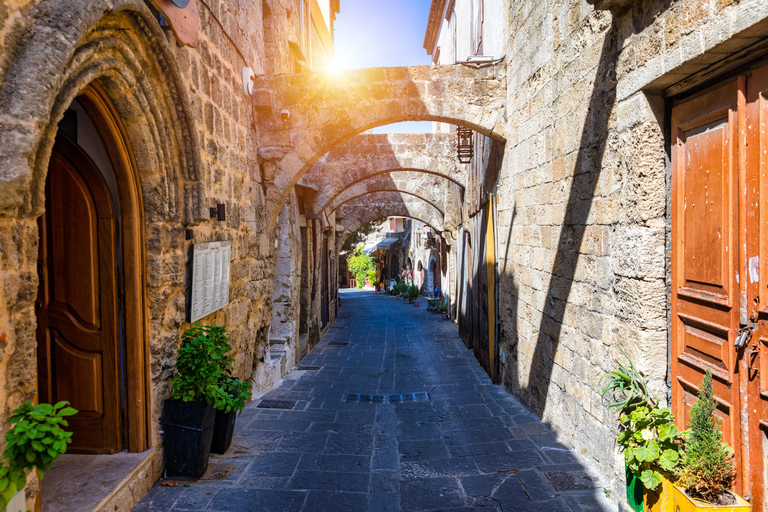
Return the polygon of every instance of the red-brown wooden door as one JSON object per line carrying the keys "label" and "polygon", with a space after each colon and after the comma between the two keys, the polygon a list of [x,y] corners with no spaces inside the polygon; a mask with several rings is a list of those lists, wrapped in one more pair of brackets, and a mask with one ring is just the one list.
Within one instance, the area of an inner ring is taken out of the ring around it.
{"label": "red-brown wooden door", "polygon": [[118,368],[115,236],[115,214],[106,183],[96,167],[77,146],[63,137],[59,137],[52,152],[46,186],[46,213],[39,219],[40,239],[38,270],[40,281],[36,306],[38,349],[38,399],[42,402],[68,401],[80,412],[67,421],[74,435],[69,451],[85,453],[111,453],[121,450]]}
{"label": "red-brown wooden door", "polygon": [[768,154],[768,67],[762,67],[747,74],[746,79],[746,170],[746,252],[747,294],[746,306],[750,326],[754,325],[755,332],[745,349],[742,367],[745,378],[742,387],[745,391],[747,416],[745,441],[747,445],[748,455],[744,470],[748,475],[744,486],[750,495],[754,511],[768,511],[768,498],[765,491],[768,486],[765,461],[768,456]]}
{"label": "red-brown wooden door", "polygon": [[680,423],[687,424],[689,408],[694,401],[704,373],[708,367],[712,372],[718,407],[716,413],[722,421],[724,438],[735,450],[737,461],[741,460],[741,404],[739,388],[738,353],[733,347],[739,325],[740,287],[744,282],[739,273],[739,208],[738,121],[739,79],[732,79],[715,88],[677,103],[672,109],[672,326],[672,350],[671,357],[673,409]]}

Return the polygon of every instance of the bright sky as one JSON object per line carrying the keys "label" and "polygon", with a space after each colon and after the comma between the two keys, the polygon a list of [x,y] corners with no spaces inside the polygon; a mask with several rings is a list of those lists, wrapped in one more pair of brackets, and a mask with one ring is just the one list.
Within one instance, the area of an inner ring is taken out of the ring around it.
{"label": "bright sky", "polygon": [[[336,67],[340,69],[349,69],[373,67],[418,65],[431,63],[431,58],[423,47],[423,43],[431,0],[341,0],[339,13],[335,22],[335,49]],[[432,132],[432,122],[416,122],[400,123],[374,128],[373,133],[417,133]]]}

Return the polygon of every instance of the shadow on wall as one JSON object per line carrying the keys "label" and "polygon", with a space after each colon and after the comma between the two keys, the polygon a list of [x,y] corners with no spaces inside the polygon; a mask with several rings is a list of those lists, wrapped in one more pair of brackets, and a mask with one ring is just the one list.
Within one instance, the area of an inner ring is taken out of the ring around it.
{"label": "shadow on wall", "polygon": [[[607,141],[610,116],[616,101],[616,66],[618,58],[618,40],[615,20],[605,37],[586,116],[567,200],[565,212],[540,325],[533,331],[537,336],[527,385],[523,388],[515,369],[512,376],[512,386],[529,408],[541,416],[546,408],[553,371],[555,353],[560,340],[565,312],[573,283],[587,221],[602,167]],[[524,312],[518,312],[517,286],[508,282],[503,284],[505,290],[512,286],[513,301],[511,318],[515,318],[511,327],[515,331],[506,334],[512,335],[512,356],[519,357],[519,346],[517,336],[517,316]],[[501,277],[508,281],[510,277]]]}

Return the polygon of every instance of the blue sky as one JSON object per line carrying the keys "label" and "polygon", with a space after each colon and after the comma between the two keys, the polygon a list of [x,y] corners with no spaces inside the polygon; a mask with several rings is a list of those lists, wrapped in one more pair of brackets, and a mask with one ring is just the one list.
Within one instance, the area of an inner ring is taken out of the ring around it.
{"label": "blue sky", "polygon": [[[336,67],[343,69],[350,69],[372,67],[418,65],[431,63],[431,58],[423,47],[423,43],[431,0],[341,0],[339,13],[335,22],[335,47]],[[429,121],[393,124],[373,129],[374,133],[399,132],[432,132],[432,125]]]}

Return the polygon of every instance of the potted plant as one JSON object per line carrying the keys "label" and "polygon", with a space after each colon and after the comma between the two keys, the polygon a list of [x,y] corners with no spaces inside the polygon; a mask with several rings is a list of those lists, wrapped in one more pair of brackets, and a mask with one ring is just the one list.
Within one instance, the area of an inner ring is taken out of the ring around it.
{"label": "potted plant", "polygon": [[237,415],[242,412],[246,404],[251,398],[251,387],[249,383],[225,374],[220,381],[222,393],[215,405],[216,410],[211,452],[215,454],[225,454],[231,444]]}
{"label": "potted plant", "polygon": [[[25,489],[27,481],[27,471],[36,470],[40,480],[60,454],[65,453],[67,446],[71,441],[72,433],[65,431],[62,427],[68,427],[65,417],[77,414],[77,410],[69,406],[69,402],[61,401],[54,405],[44,403],[33,406],[28,401],[12,412],[8,422],[13,425],[9,432],[4,435],[7,443],[3,455],[7,462],[0,463],[0,509],[9,511],[26,510],[23,495],[13,498]],[[13,508],[8,508],[10,503]]]}
{"label": "potted plant", "polygon": [[164,401],[161,422],[164,427],[164,447],[166,476],[200,478],[207,468],[213,433],[215,417],[214,403],[217,399],[221,400],[223,394],[219,383],[222,376],[222,366],[228,363],[226,336],[223,336],[223,327],[202,326],[196,324],[182,333],[182,344],[177,353],[176,368],[170,399]]}
{"label": "potted plant", "polygon": [[448,320],[448,317],[447,306],[443,301],[439,301],[441,302],[437,305],[437,309],[441,314],[442,320]]}
{"label": "potted plant", "polygon": [[617,361],[618,369],[605,374],[601,379],[608,379],[600,398],[608,401],[609,408],[619,411],[619,433],[616,438],[619,446],[624,455],[627,479],[627,501],[631,508],[637,512],[643,512],[649,504],[651,510],[658,511],[666,510],[666,505],[667,491],[670,486],[670,479],[674,479],[680,459],[680,450],[684,439],[674,422],[674,416],[669,408],[658,406],[658,400],[648,387],[643,375],[637,370],[629,357],[625,355],[628,364],[622,364]]}
{"label": "potted plant", "polygon": [[409,299],[409,303],[413,303],[419,296],[419,291],[418,287],[414,284],[412,284],[407,290],[407,295]]}
{"label": "potted plant", "polygon": [[711,510],[734,512],[749,512],[750,504],[731,491],[736,472],[733,450],[722,439],[720,422],[713,414],[717,406],[713,388],[712,373],[708,368],[703,379],[696,401],[691,407],[689,414],[689,429],[684,432],[685,444],[682,452],[678,483],[673,487],[674,497],[674,504],[680,512],[695,512]]}

